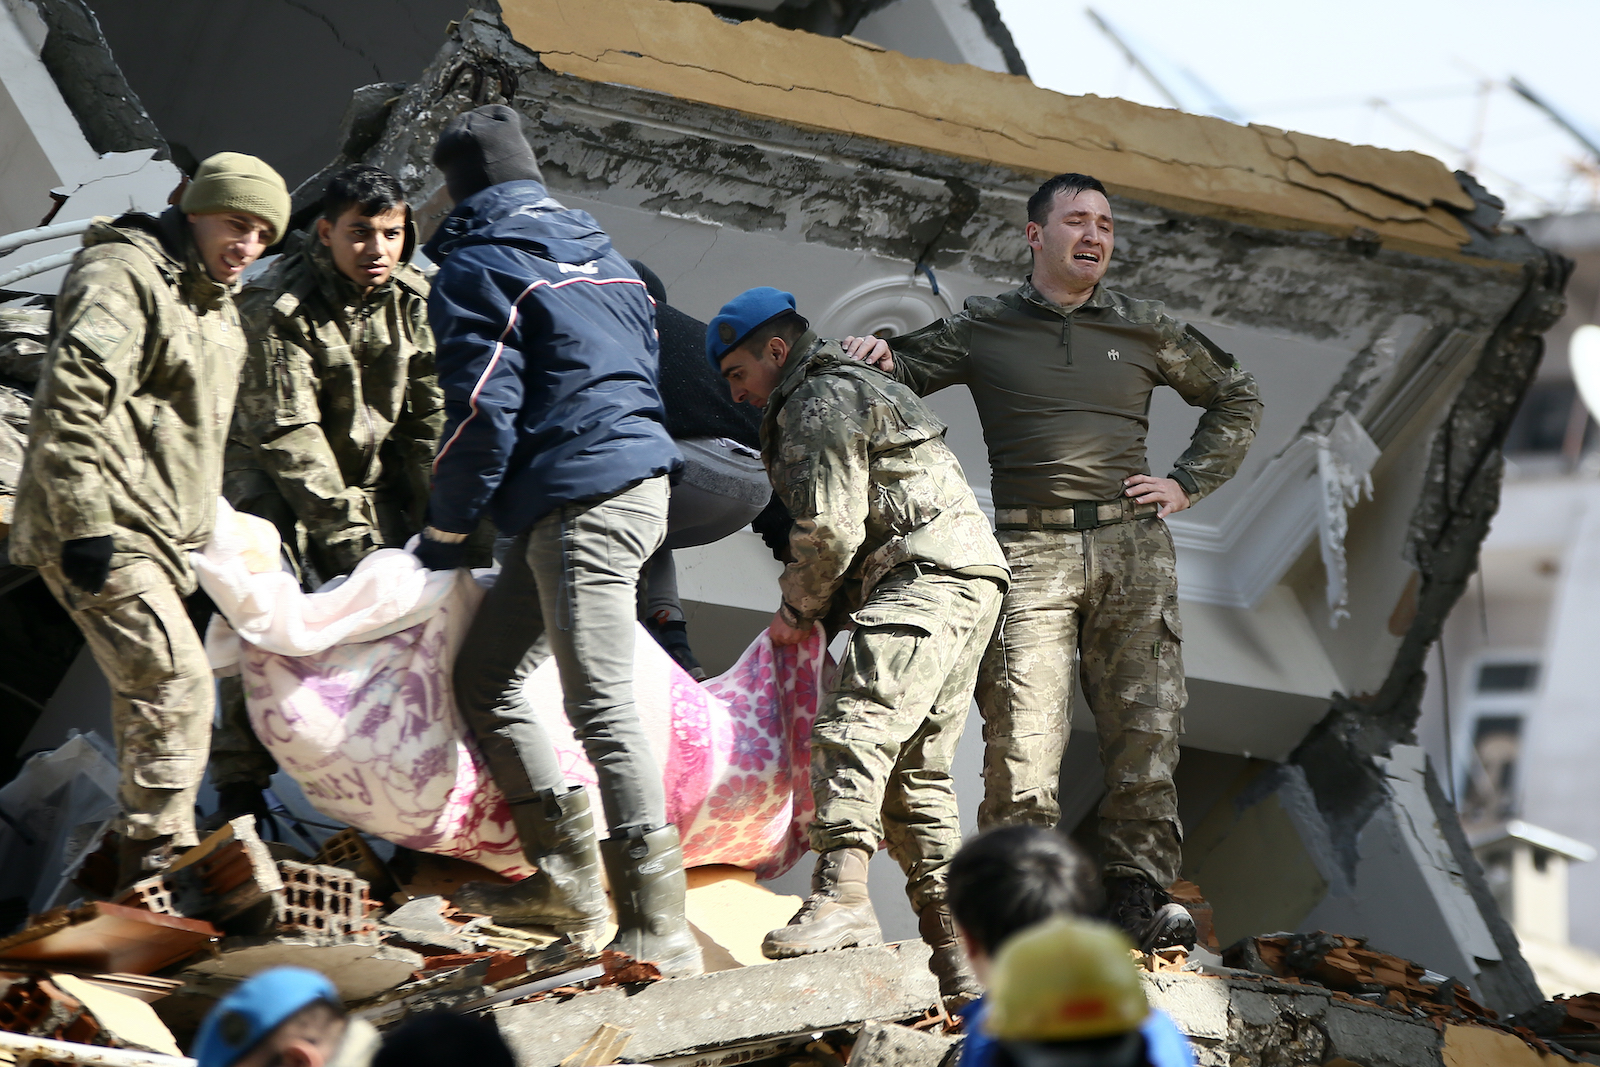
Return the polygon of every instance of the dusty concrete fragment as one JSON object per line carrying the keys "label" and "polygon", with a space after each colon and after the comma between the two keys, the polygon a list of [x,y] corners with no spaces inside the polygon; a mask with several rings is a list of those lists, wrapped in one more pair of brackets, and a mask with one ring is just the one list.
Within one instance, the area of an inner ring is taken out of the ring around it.
{"label": "dusty concrete fragment", "polygon": [[900,1025],[873,1021],[863,1026],[848,1059],[852,1067],[939,1067],[952,1062],[959,1053],[961,1039],[928,1033]]}
{"label": "dusty concrete fragment", "polygon": [[1153,1006],[1166,1011],[1190,1039],[1201,1067],[1246,1063],[1293,1067],[1314,1067],[1341,1057],[1369,1067],[1417,1067],[1440,1064],[1440,1032],[1431,1023],[1395,1012],[1336,998],[1326,989],[1264,980],[1256,981],[1187,975],[1145,975],[1145,988]]}
{"label": "dusty concrete fragment", "polygon": [[333,981],[345,1001],[365,1000],[399,985],[424,962],[419,953],[388,945],[328,940],[309,937],[240,937],[223,939],[216,958],[201,961],[186,970],[185,974],[241,980],[270,967],[288,965],[307,967],[321,972]]}
{"label": "dusty concrete fragment", "polygon": [[904,1020],[919,1015],[934,1005],[938,988],[927,968],[928,949],[920,943],[904,942],[881,947],[843,950],[689,978],[656,982],[636,991],[610,987],[579,994],[569,999],[537,1001],[497,1010],[493,1015],[522,1067],[554,1067],[578,1049],[603,1023],[634,1032],[627,1049],[628,1059],[641,1062],[701,1053],[700,1063],[727,1062],[716,1055],[759,1046],[775,1050],[804,1044],[813,1032],[857,1025],[866,1020]]}
{"label": "dusty concrete fragment", "polygon": [[442,911],[448,903],[440,896],[418,897],[389,912],[383,919],[379,929],[380,935],[391,942],[398,940],[417,947],[456,953],[474,952],[478,947],[474,940],[464,935],[467,928],[462,924],[447,919]]}

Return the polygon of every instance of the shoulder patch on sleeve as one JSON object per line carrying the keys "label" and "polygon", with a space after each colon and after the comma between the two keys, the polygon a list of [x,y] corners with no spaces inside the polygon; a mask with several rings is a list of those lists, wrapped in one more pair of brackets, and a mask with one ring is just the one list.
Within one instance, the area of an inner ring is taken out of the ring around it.
{"label": "shoulder patch on sleeve", "polygon": [[1007,305],[996,298],[985,296],[974,296],[968,298],[964,303],[964,309],[972,318],[991,319],[999,316],[1006,311]]}
{"label": "shoulder patch on sleeve", "polygon": [[1212,356],[1219,366],[1229,369],[1234,369],[1238,367],[1238,363],[1235,357],[1218,346],[1205,335],[1191,325],[1184,325],[1184,333],[1204,347]]}
{"label": "shoulder patch on sleeve", "polygon": [[98,297],[82,307],[68,328],[69,335],[74,341],[93,352],[103,360],[109,359],[130,336],[140,331],[140,323],[123,321],[131,316],[131,309],[124,307],[111,307],[103,297]]}

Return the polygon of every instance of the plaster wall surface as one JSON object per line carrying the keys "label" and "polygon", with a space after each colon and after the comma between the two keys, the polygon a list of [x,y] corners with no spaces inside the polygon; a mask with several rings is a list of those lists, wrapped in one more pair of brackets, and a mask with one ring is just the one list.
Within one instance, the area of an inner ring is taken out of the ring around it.
{"label": "plaster wall surface", "polygon": [[[0,235],[35,226],[55,206],[48,193],[94,162],[97,157],[84,138],[73,115],[39,57],[45,30],[29,4],[12,1],[0,5],[0,144],[6,147],[0,154]],[[25,248],[7,258],[7,269],[23,262],[29,251]]]}

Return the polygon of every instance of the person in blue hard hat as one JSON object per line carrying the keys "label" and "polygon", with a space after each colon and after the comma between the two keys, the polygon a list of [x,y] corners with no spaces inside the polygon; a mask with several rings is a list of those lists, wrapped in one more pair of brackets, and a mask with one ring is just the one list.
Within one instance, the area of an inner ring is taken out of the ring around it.
{"label": "person in blue hard hat", "polygon": [[707,326],[707,354],[736,399],[765,410],[759,436],[769,480],[795,520],[789,535],[790,560],[779,580],[781,604],[768,629],[775,645],[793,645],[834,612],[851,612],[855,630],[813,727],[811,780],[816,812],[808,837],[818,857],[810,896],[788,925],[768,933],[762,952],[777,959],[883,940],[867,889],[867,863],[881,840],[902,868],[943,999],[955,1008],[977,994],[976,982],[964,962],[945,901],[944,872],[962,840],[950,764],[966,718],[981,655],[995,623],[1010,572],[958,461],[943,441],[946,428],[912,392],[813,333],[789,294],[763,286],[732,299]]}
{"label": "person in blue hard hat", "polygon": [[[663,777],[634,705],[633,676],[638,576],[666,538],[670,477],[683,463],[667,429],[659,388],[655,314],[646,288],[593,218],[550,197],[516,111],[491,104],[456,116],[443,129],[433,157],[455,206],[425,248],[438,267],[428,306],[446,415],[418,557],[431,570],[463,565],[469,537],[485,513],[513,541],[458,653],[452,680],[457,705],[507,802],[526,857],[538,873],[510,886],[469,883],[452,898],[457,907],[511,923],[554,927],[584,942],[597,940],[608,916],[599,870],[603,862],[618,915],[613,949],[655,964],[666,977],[701,973],[701,952],[685,916],[686,887],[678,829],[667,820]],[[609,836],[598,842],[585,788],[568,780],[521,687],[525,678],[551,655],[559,668],[565,713],[596,772]]]}
{"label": "person in blue hard hat", "polygon": [[264,971],[240,984],[214,1006],[201,1024],[190,1053],[201,1067],[368,1067],[379,1047],[381,1036],[368,1021],[346,1017],[338,992],[330,980],[316,971],[295,967],[280,967]]}

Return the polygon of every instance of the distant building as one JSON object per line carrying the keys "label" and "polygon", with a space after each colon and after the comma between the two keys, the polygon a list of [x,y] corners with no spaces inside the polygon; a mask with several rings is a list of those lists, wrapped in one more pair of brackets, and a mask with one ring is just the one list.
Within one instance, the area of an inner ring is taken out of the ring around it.
{"label": "distant building", "polygon": [[[1480,568],[1447,622],[1442,638],[1429,661],[1429,682],[1419,734],[1442,778],[1447,766],[1463,827],[1476,843],[1513,833],[1506,828],[1532,824],[1582,846],[1551,867],[1550,878],[1571,881],[1571,899],[1588,902],[1600,894],[1600,864],[1587,863],[1600,843],[1600,688],[1595,682],[1600,650],[1600,451],[1594,420],[1577,393],[1568,359],[1568,342],[1578,325],[1600,322],[1600,212],[1535,219],[1523,224],[1532,238],[1575,261],[1564,318],[1546,335],[1547,353],[1507,437],[1505,482],[1498,514],[1481,549]],[[1547,993],[1556,993],[1530,940],[1600,952],[1600,914],[1585,906],[1529,926],[1534,912],[1522,901],[1511,918]],[[1588,958],[1590,989],[1600,975],[1600,954]],[[1500,876],[1485,858],[1490,881]]]}

